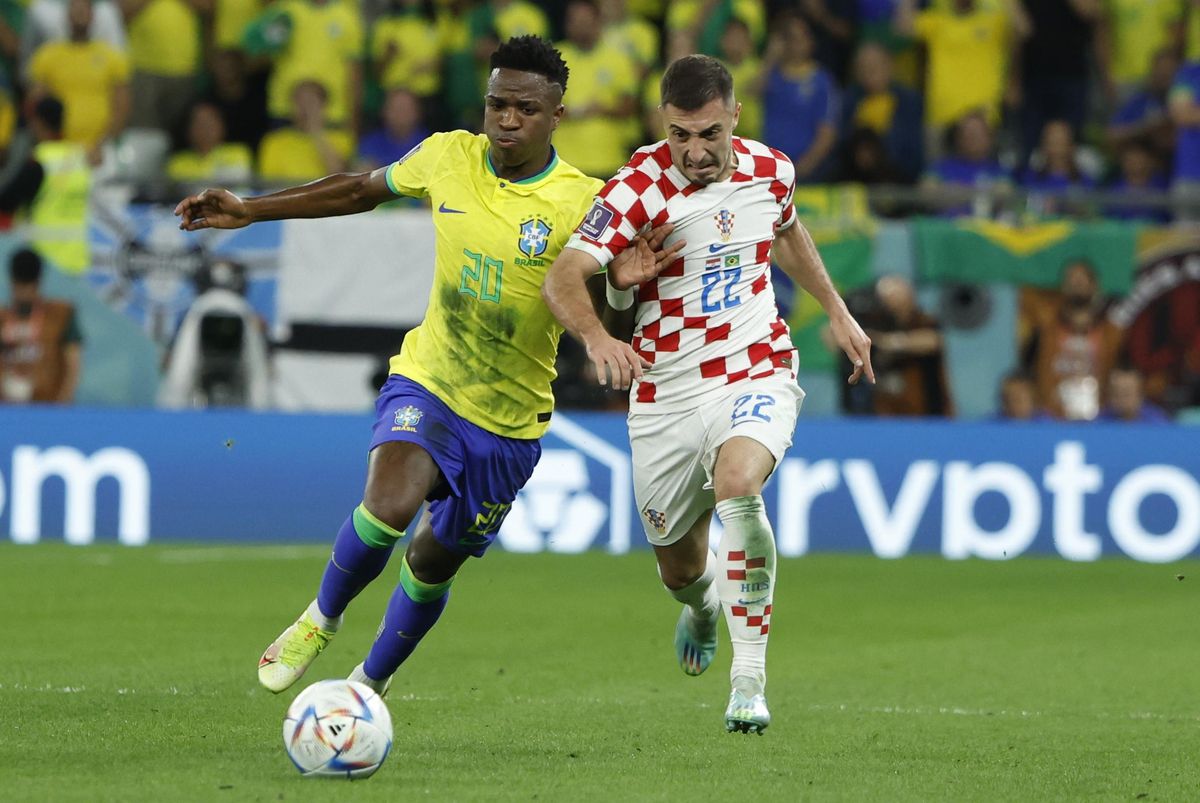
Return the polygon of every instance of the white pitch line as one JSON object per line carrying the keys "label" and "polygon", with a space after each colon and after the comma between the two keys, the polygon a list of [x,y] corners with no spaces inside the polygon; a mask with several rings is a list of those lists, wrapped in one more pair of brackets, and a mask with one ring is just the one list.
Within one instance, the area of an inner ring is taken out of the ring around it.
{"label": "white pitch line", "polygon": [[262,561],[310,559],[328,549],[309,546],[282,546],[278,547],[234,548],[207,547],[190,549],[174,549],[158,553],[159,561],[163,563],[182,564],[241,561]]}

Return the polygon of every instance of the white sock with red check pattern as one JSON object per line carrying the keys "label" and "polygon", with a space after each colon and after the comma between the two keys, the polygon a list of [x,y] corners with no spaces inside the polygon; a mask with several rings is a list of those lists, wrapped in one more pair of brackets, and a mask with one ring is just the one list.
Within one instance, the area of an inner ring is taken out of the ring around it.
{"label": "white sock with red check pattern", "polygon": [[774,535],[761,496],[746,496],[727,499],[717,503],[716,511],[724,527],[724,533],[719,546],[717,588],[725,613],[733,649],[731,679],[736,687],[738,680],[749,681],[758,691],[765,687],[766,675],[765,663],[769,625],[775,581],[776,555]]}

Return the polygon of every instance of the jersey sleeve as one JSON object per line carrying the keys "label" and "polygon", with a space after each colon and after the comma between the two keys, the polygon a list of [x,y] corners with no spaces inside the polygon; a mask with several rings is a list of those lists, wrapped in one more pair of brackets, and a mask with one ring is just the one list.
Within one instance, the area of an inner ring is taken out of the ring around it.
{"label": "jersey sleeve", "polygon": [[772,187],[772,192],[777,197],[780,207],[779,220],[777,226],[777,231],[783,231],[796,223],[797,215],[795,210],[794,197],[796,186],[795,168],[791,161],[781,153],[776,152],[776,158],[779,163],[777,178]]}
{"label": "jersey sleeve", "polygon": [[567,244],[568,247],[583,251],[594,257],[602,267],[607,265],[626,248],[638,233],[649,226],[652,218],[647,209],[647,192],[652,190],[653,182],[646,174],[627,165],[603,186]]}
{"label": "jersey sleeve", "polygon": [[395,195],[421,198],[427,195],[438,163],[446,147],[446,134],[434,134],[417,145],[407,154],[387,168],[385,176],[389,188]]}

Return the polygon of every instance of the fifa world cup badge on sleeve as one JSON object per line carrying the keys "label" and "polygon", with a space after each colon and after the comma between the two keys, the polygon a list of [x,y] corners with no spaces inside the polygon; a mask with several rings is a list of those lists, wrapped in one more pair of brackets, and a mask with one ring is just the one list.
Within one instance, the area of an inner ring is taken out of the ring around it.
{"label": "fifa world cup badge on sleeve", "polygon": [[393,432],[397,431],[412,432],[417,432],[416,428],[423,416],[423,412],[418,408],[412,405],[408,405],[396,411],[394,419],[395,425],[391,428]]}
{"label": "fifa world cup badge on sleeve", "polygon": [[586,236],[596,239],[600,238],[611,223],[614,217],[614,212],[602,202],[597,200],[585,216],[579,228],[580,232]]}

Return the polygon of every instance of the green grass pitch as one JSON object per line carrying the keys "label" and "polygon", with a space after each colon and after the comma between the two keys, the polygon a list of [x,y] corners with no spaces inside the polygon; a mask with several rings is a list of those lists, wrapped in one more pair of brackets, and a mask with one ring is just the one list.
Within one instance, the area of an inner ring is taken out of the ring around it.
{"label": "green grass pitch", "polygon": [[[389,702],[397,741],[385,767],[366,782],[306,780],[297,774],[281,750],[280,718],[298,688],[276,697],[257,687],[254,667],[260,651],[310,600],[328,550],[317,547],[1,547],[0,551],[0,711],[0,800],[28,800],[388,800],[830,800],[863,801],[1199,800],[1200,791],[1200,564],[1146,565],[1114,560],[1088,564],[1030,558],[1001,563],[829,556],[782,561],[772,626],[768,689],[774,722],[763,737],[723,732],[729,650],[724,634],[717,662],[703,678],[686,678],[675,664],[670,641],[677,608],[659,586],[649,553],[620,557],[493,554],[464,568],[441,623],[397,676]],[[350,608],[348,624],[304,680],[344,676],[365,653],[399,568],[396,564]]]}

